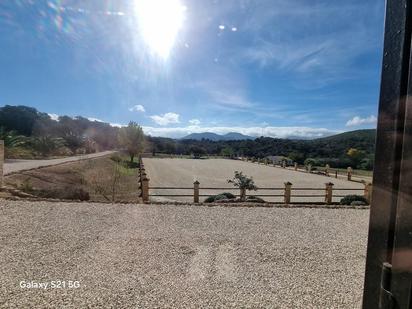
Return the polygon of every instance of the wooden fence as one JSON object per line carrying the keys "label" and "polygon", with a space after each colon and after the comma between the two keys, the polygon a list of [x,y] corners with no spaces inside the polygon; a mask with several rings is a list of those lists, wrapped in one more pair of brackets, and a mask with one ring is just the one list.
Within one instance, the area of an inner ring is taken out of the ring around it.
{"label": "wooden fence", "polygon": [[[334,188],[334,184],[330,182],[325,184],[325,188],[297,187],[293,187],[293,183],[286,182],[283,187],[259,187],[255,192],[263,191],[266,193],[260,194],[250,194],[247,196],[252,196],[264,198],[267,197],[281,197],[284,204],[290,204],[293,198],[309,198],[324,197],[324,204],[332,204],[334,198],[347,196],[345,194],[340,193],[345,191],[360,192],[370,204],[372,188],[372,184],[365,182],[364,184],[364,188]],[[194,203],[200,203],[200,197],[208,197],[212,194],[204,194],[203,191],[221,191],[217,193],[224,191],[229,191],[238,190],[239,194],[233,194],[240,197],[246,196],[246,191],[232,187],[201,187],[200,182],[196,180],[191,187],[156,186],[150,187],[150,180],[147,176],[142,158],[140,160],[139,179],[140,195],[144,203],[148,203],[151,197],[191,197]],[[154,190],[158,191],[167,190],[176,190],[176,193],[150,193]],[[189,191],[192,193],[178,193],[183,190],[184,191]],[[310,191],[310,194],[300,191]]]}
{"label": "wooden fence", "polygon": [[299,165],[295,162],[291,165],[287,165],[285,160],[281,163],[275,162],[268,159],[267,158],[263,159],[259,159],[246,157],[242,157],[241,160],[247,162],[265,165],[267,166],[280,167],[287,169],[296,171],[309,173],[313,173],[330,177],[338,178],[338,176],[347,179],[348,181],[361,182],[365,182],[365,178],[366,179],[370,178],[368,176],[356,175],[352,167],[347,167],[346,171],[343,175],[342,172],[332,168],[327,164],[321,169],[316,168],[309,165]]}

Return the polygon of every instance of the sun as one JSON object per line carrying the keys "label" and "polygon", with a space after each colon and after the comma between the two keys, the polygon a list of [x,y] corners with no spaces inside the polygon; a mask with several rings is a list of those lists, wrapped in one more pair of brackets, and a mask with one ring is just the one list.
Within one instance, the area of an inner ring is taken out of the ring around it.
{"label": "sun", "polygon": [[140,33],[144,41],[153,53],[164,59],[168,58],[177,36],[184,23],[186,7],[178,0],[135,0],[135,4],[134,8],[138,23]]}

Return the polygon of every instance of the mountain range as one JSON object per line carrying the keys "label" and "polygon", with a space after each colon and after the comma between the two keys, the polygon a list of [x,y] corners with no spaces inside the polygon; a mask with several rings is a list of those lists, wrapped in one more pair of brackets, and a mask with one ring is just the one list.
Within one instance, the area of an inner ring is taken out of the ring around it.
{"label": "mountain range", "polygon": [[230,132],[226,134],[222,135],[210,132],[205,132],[201,133],[193,133],[186,136],[181,139],[192,140],[196,140],[200,141],[204,139],[204,140],[217,141],[241,140],[253,140],[256,138],[250,136],[244,135],[240,133],[234,132]]}

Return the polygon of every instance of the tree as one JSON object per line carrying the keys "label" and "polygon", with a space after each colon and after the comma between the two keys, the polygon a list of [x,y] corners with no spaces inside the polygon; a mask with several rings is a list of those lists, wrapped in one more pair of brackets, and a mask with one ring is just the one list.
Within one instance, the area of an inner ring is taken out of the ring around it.
{"label": "tree", "polygon": [[43,156],[44,157],[48,156],[50,154],[55,150],[61,147],[65,146],[64,140],[61,138],[54,138],[49,136],[46,136],[42,137],[33,137],[30,139],[30,143],[33,149]]}
{"label": "tree", "polygon": [[201,156],[206,154],[206,153],[205,149],[198,146],[193,146],[190,148],[190,152],[194,157],[195,158],[200,158]]}
{"label": "tree", "polygon": [[247,175],[243,175],[243,172],[235,171],[235,174],[233,179],[231,179],[227,180],[228,183],[232,183],[235,187],[239,187],[241,192],[240,197],[241,201],[245,201],[246,197],[246,190],[254,190],[256,191],[258,189],[254,182],[253,177],[248,177]]}
{"label": "tree", "polygon": [[131,163],[133,163],[134,157],[142,152],[144,148],[145,137],[142,129],[136,122],[130,121],[127,127],[122,127],[119,131],[118,139],[120,146],[124,148],[129,153]]}
{"label": "tree", "polygon": [[228,146],[227,146],[221,150],[221,155],[227,157],[232,157],[234,156],[234,152],[233,148],[232,148]]}
{"label": "tree", "polygon": [[360,163],[366,156],[366,155],[365,151],[359,150],[355,148],[350,148],[347,152],[347,154],[350,158],[355,168],[356,167],[360,164]]}
{"label": "tree", "polygon": [[7,148],[12,148],[22,146],[25,144],[26,140],[25,136],[18,135],[16,131],[7,131],[3,128],[5,127],[0,127],[0,140],[4,140],[4,146]]}

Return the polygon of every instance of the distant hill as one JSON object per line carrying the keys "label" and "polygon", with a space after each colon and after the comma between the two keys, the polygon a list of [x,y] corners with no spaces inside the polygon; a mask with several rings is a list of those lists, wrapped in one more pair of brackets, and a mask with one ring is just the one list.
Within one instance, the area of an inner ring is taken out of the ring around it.
{"label": "distant hill", "polygon": [[[376,130],[372,129],[358,130],[321,138],[308,140],[286,139],[266,137],[252,138],[240,134],[233,135],[231,134],[221,135],[210,133],[191,134],[183,139],[178,140],[169,138],[147,137],[153,151],[158,152],[182,154],[189,154],[195,151],[211,154],[219,154],[231,152],[235,155],[262,158],[269,156],[285,156],[302,165],[307,158],[317,159],[316,164],[323,166],[328,163],[333,167],[345,167],[349,166],[367,169],[371,169],[373,164],[373,159],[375,147],[375,140]],[[363,156],[360,160],[353,159],[346,154],[350,148],[354,148],[362,152]],[[242,138],[237,140],[233,138]]]}
{"label": "distant hill", "polygon": [[195,140],[199,141],[205,139],[203,140],[218,141],[241,140],[251,140],[255,139],[253,137],[244,135],[240,133],[234,132],[230,132],[226,134],[222,135],[210,132],[206,132],[202,133],[193,133],[189,135],[182,138],[182,139],[189,140]]}

